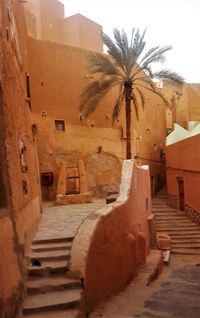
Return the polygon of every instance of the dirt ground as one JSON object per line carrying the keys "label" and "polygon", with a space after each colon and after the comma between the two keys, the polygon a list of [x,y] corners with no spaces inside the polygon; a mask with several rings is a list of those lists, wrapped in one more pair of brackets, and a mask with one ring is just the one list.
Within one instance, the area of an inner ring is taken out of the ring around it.
{"label": "dirt ground", "polygon": [[[92,318],[102,317],[107,318],[116,318],[151,317],[156,317],[160,318],[162,316],[156,313],[156,315],[148,314],[142,314],[144,309],[144,305],[145,301],[152,297],[155,293],[159,293],[161,289],[161,284],[169,281],[170,274],[175,270],[184,268],[189,265],[196,265],[200,263],[200,257],[191,255],[171,255],[169,264],[164,266],[162,272],[157,279],[152,282],[149,286],[147,286],[146,277],[142,272],[139,272],[132,282],[121,292],[97,308],[95,312],[91,313],[89,317]],[[171,315],[166,312],[166,315],[163,311],[162,317],[180,317],[182,316]],[[199,300],[199,295],[196,303],[198,304]],[[198,318],[194,315],[193,317]]]}

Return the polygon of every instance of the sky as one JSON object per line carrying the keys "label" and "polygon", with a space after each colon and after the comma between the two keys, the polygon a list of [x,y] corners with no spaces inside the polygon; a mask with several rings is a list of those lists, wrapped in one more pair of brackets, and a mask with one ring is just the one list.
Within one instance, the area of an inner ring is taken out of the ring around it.
{"label": "sky", "polygon": [[65,6],[65,17],[79,13],[96,22],[102,26],[105,33],[112,37],[113,28],[123,29],[130,35],[133,27],[139,28],[141,31],[147,28],[146,41],[146,50],[154,46],[161,45],[159,46],[172,45],[173,49],[166,54],[167,61],[160,68],[166,68],[177,72],[184,77],[187,82],[192,83],[200,83],[200,0],[60,0]]}

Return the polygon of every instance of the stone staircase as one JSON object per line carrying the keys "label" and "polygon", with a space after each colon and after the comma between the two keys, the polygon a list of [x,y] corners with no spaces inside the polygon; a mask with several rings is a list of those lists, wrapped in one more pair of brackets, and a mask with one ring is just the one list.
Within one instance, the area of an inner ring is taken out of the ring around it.
{"label": "stone staircase", "polygon": [[78,314],[78,308],[80,304],[82,291],[81,286],[81,282],[67,277],[68,266],[67,263],[70,257],[70,251],[73,237],[37,240],[33,241],[31,249],[29,271],[28,270],[27,293],[23,305],[23,317],[32,318],[45,318],[49,317],[56,318],[75,318]]}
{"label": "stone staircase", "polygon": [[156,228],[157,233],[166,233],[170,236],[172,245],[171,248],[171,253],[175,254],[190,255],[200,255],[200,227],[191,221],[185,216],[183,211],[179,211],[173,208],[170,208],[167,204],[167,193],[166,189],[162,189],[152,200],[152,211],[155,216]]}

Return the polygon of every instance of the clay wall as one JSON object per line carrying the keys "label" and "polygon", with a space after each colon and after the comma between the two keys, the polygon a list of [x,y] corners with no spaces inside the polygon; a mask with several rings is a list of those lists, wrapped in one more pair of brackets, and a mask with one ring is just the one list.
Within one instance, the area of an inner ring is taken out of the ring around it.
{"label": "clay wall", "polygon": [[35,139],[33,134],[32,127],[31,113],[27,99],[25,71],[26,65],[26,43],[25,22],[23,17],[21,3],[8,0],[0,2],[0,58],[1,60],[0,71],[0,164],[1,188],[1,200],[3,209],[0,209],[0,317],[17,317],[17,312],[19,308],[24,286],[25,272],[25,254],[39,219],[41,209],[39,183],[37,168],[37,159]]}
{"label": "clay wall", "polygon": [[103,27],[98,24],[81,15],[82,14],[77,14],[70,17],[66,18],[61,21],[61,43],[67,44],[67,45],[79,47],[103,53],[102,31],[103,32],[102,28]]}
{"label": "clay wall", "polygon": [[40,0],[36,0],[32,1],[27,1],[24,3],[24,7],[26,24],[27,33],[31,36],[32,36],[36,38],[41,38],[41,9]]}
{"label": "clay wall", "polygon": [[177,123],[178,124],[184,128],[187,128],[187,125],[188,121],[200,121],[200,85],[198,84],[191,84],[185,83],[182,89],[175,86],[167,86],[163,88],[163,91],[166,97],[167,97],[171,104],[172,110],[172,122],[170,125],[170,116],[168,116],[169,119],[167,128],[168,127],[173,128],[173,123]]}
{"label": "clay wall", "polygon": [[119,185],[121,166],[121,160],[124,156],[124,150],[121,140],[121,132],[117,129],[82,126],[78,125],[65,124],[65,131],[56,131],[54,118],[50,117],[42,117],[38,114],[34,114],[34,121],[37,126],[37,133],[38,147],[40,162],[40,173],[53,172],[54,178],[54,183],[50,186],[42,186],[43,194],[43,198],[54,200],[55,197],[57,181],[60,165],[63,161],[67,167],[78,165],[78,160],[83,159],[85,166],[87,179],[89,186],[89,191],[92,191],[96,195],[100,195],[103,193],[107,193],[110,191],[117,191]]}
{"label": "clay wall", "polygon": [[200,135],[195,135],[197,136],[190,137],[171,145],[166,148],[166,154],[167,176],[167,183],[169,198],[169,204],[178,208],[179,208],[179,192],[178,179],[182,178],[184,185],[184,200],[185,205],[184,209],[186,214],[191,214],[191,218],[197,218],[200,212],[199,194],[200,178]]}
{"label": "clay wall", "polygon": [[[65,18],[64,17],[64,5],[60,2],[57,0],[40,0],[41,12],[41,38],[44,40],[48,40],[53,41],[60,42],[61,35],[60,34],[60,20]],[[38,17],[35,18],[38,19]]]}
{"label": "clay wall", "polygon": [[150,240],[148,231],[147,220],[151,213],[151,200],[149,174],[148,167],[144,166],[140,167],[135,166],[132,160],[124,161],[123,165],[119,196],[116,202],[103,207],[90,215],[87,218],[80,227],[74,240],[71,252],[71,262],[70,271],[72,276],[82,277],[84,281],[85,289],[84,288],[86,311],[90,312],[98,303],[110,297],[118,292],[125,287],[128,283],[137,273],[139,265],[144,262],[149,251],[149,246]]}
{"label": "clay wall", "polygon": [[85,17],[80,14],[76,14],[70,17],[64,18],[64,5],[60,1],[56,0],[30,0],[24,3],[24,8],[26,20],[27,31],[30,36],[40,39],[53,41],[72,46],[79,47],[103,53],[102,30],[102,26],[92,21]]}
{"label": "clay wall", "polygon": [[[114,88],[102,101],[95,112],[87,119],[80,121],[80,113],[79,109],[80,101],[80,96],[85,86],[93,80],[93,76],[88,74],[87,63],[87,57],[88,51],[86,50],[56,43],[36,40],[29,38],[29,68],[32,96],[32,107],[38,127],[39,135],[38,139],[40,144],[39,151],[40,162],[42,167],[42,173],[46,169],[50,169],[49,163],[52,162],[51,170],[57,165],[54,153],[60,151],[62,154],[69,150],[80,156],[80,158],[91,156],[97,152],[100,145],[102,148],[102,152],[118,158],[121,162],[125,157],[126,133],[124,109],[123,108],[119,120],[113,126],[112,119],[112,111],[117,92]],[[159,152],[164,148],[166,123],[165,122],[165,107],[158,97],[147,91],[145,92],[146,100],[146,104],[145,108],[140,110],[139,115],[139,121],[137,121],[133,110],[132,116],[133,122],[132,139],[133,157],[138,156],[138,163],[150,165],[151,175],[155,178],[154,182],[158,184],[159,177],[162,185],[164,182],[164,165]],[[47,126],[49,130],[49,133],[55,135],[55,120],[61,120],[65,121],[66,132],[56,132],[56,147],[51,156],[51,160],[44,159],[45,153],[43,149],[49,148],[53,149],[54,145],[54,141],[48,135]],[[98,177],[97,187],[102,187],[101,177]],[[103,175],[107,176],[107,172],[103,173],[100,168],[99,175]],[[72,133],[69,129],[69,127],[74,128]],[[114,174],[115,168],[109,174]],[[100,166],[97,161],[96,168]],[[47,125],[45,129],[45,122]]]}

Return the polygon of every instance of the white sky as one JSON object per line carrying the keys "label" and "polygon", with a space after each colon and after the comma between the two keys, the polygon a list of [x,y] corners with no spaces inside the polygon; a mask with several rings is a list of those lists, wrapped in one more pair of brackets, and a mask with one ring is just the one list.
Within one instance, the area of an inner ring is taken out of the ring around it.
{"label": "white sky", "polygon": [[172,45],[173,49],[166,54],[167,60],[161,67],[170,69],[177,72],[185,78],[187,82],[194,83],[200,83],[200,0],[59,0],[65,4],[65,15],[68,16],[79,13],[100,24],[103,26],[103,31],[110,36],[112,36],[112,30],[116,27],[120,29],[124,28],[129,35],[133,27],[143,30],[147,27],[146,42],[147,42],[146,49],[156,45],[164,46],[167,45]]}

